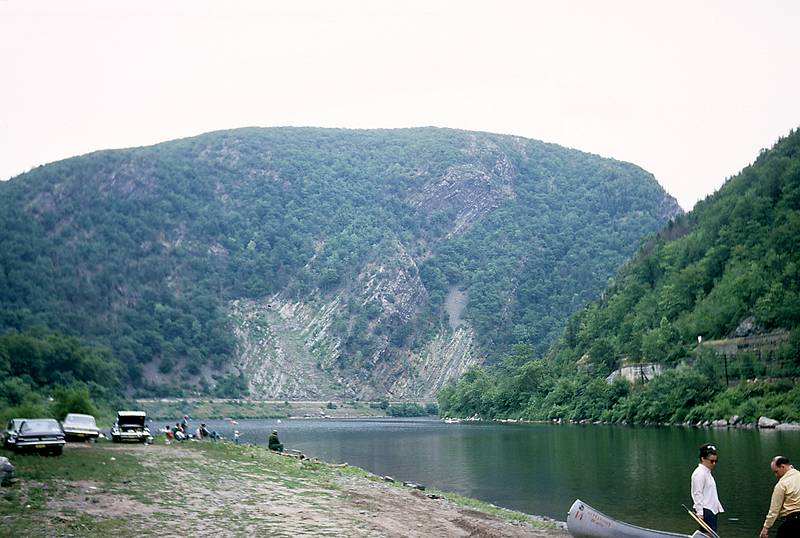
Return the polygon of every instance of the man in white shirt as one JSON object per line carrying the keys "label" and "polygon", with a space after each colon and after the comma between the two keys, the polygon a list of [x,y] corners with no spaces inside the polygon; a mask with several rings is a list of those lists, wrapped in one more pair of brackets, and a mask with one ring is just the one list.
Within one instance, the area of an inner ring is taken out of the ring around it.
{"label": "man in white shirt", "polygon": [[697,467],[691,475],[691,492],[694,511],[716,534],[717,530],[717,514],[725,512],[718,498],[716,484],[711,472],[718,460],[717,451],[714,445],[706,443],[700,447],[700,461]]}

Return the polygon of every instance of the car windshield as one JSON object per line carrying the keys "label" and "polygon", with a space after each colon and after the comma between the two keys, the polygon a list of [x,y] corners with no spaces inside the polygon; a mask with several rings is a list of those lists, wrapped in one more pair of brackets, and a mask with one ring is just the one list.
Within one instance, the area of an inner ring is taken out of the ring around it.
{"label": "car windshield", "polygon": [[76,426],[95,427],[96,425],[94,417],[90,416],[78,415],[68,415],[65,420],[65,424],[73,425]]}
{"label": "car windshield", "polygon": [[59,425],[55,420],[49,419],[44,419],[40,420],[28,420],[21,426],[20,432],[23,433],[31,431],[42,432],[60,432],[61,430]]}

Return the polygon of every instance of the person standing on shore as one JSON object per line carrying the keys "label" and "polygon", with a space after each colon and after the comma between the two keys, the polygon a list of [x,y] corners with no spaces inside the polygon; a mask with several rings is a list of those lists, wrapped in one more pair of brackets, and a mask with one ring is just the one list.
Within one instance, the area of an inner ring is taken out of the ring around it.
{"label": "person standing on shore", "polygon": [[717,514],[725,512],[718,498],[716,484],[711,472],[715,467],[718,461],[717,450],[714,445],[707,443],[700,446],[699,456],[700,462],[691,476],[691,493],[693,501],[693,507],[696,515],[716,533],[717,529]]}
{"label": "person standing on shore", "polygon": [[777,532],[777,538],[787,538],[800,536],[800,473],[790,463],[789,458],[782,456],[776,456],[771,461],[770,466],[772,471],[779,479],[774,487],[771,499],[770,507],[760,534],[760,538],[767,538],[770,529],[779,517],[785,518]]}

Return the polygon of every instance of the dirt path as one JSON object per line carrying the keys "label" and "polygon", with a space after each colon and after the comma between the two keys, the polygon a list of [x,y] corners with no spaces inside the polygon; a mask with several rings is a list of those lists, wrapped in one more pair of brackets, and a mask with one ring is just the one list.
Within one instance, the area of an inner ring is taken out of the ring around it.
{"label": "dirt path", "polygon": [[131,516],[130,535],[153,535],[176,531],[175,522],[184,522],[188,535],[251,536],[441,537],[568,537],[564,530],[536,528],[528,523],[511,521],[499,516],[460,506],[453,502],[424,492],[369,478],[359,471],[269,454],[259,447],[236,447],[235,460],[218,451],[176,446],[120,446],[106,445],[103,449],[111,459],[117,454],[132,454],[145,469],[144,478],[110,486],[86,481],[62,482],[63,494],[48,501],[47,510],[55,517],[67,518],[71,514],[87,514],[95,518]]}

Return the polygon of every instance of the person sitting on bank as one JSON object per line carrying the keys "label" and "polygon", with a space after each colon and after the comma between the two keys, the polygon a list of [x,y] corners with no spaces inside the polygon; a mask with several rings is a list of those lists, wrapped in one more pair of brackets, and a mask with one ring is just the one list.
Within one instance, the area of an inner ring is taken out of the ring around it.
{"label": "person sitting on bank", "polygon": [[774,487],[771,499],[770,507],[760,534],[760,538],[768,538],[769,530],[780,516],[784,520],[777,532],[777,538],[786,538],[800,536],[800,473],[790,463],[789,458],[782,456],[776,456],[771,461],[770,466],[772,471],[779,479]]}
{"label": "person sitting on bank", "polygon": [[207,438],[211,435],[210,431],[207,428],[205,423],[201,423],[197,430],[196,437],[201,440]]}
{"label": "person sitting on bank", "polygon": [[182,428],[181,424],[177,422],[175,426],[172,430],[174,439],[177,441],[182,441],[186,439],[186,435]]}
{"label": "person sitting on bank", "polygon": [[707,443],[700,447],[699,455],[700,461],[697,467],[691,475],[691,492],[694,510],[698,517],[715,532],[717,531],[717,513],[725,512],[718,498],[716,484],[711,472],[716,466],[718,457],[716,447]]}
{"label": "person sitting on bank", "polygon": [[269,436],[268,443],[268,449],[274,451],[279,452],[283,452],[283,444],[279,442],[278,434],[277,430],[273,430],[271,435]]}

